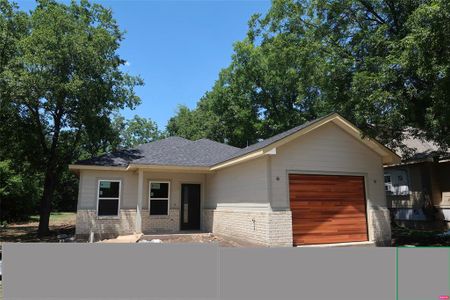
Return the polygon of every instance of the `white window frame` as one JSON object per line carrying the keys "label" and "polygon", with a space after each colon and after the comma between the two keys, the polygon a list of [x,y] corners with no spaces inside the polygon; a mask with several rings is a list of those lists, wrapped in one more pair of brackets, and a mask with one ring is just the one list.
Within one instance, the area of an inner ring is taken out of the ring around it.
{"label": "white window frame", "polygon": [[[391,189],[392,185],[392,174],[384,174],[384,182],[385,192],[390,192],[392,193]],[[386,183],[386,178],[389,178],[389,181],[387,182]]]}
{"label": "white window frame", "polygon": [[[149,182],[148,196],[149,200],[148,205],[149,216],[154,217],[162,217],[169,216],[170,212],[170,204],[171,186],[171,182],[169,181],[156,180],[152,180],[150,181]],[[152,198],[151,195],[151,187],[152,183],[167,183],[168,185],[168,197],[166,198]],[[167,200],[167,214],[165,215],[152,215],[151,212],[151,201],[154,200]]]}
{"label": "white window frame", "polygon": [[[115,218],[119,217],[120,213],[121,195],[122,180],[114,179],[98,179],[97,186],[97,208],[96,212],[98,218]],[[118,207],[117,214],[115,215],[99,215],[99,210],[100,190],[100,183],[105,181],[110,182],[119,182],[119,193],[118,198],[102,197],[101,200],[114,200],[118,199]]]}

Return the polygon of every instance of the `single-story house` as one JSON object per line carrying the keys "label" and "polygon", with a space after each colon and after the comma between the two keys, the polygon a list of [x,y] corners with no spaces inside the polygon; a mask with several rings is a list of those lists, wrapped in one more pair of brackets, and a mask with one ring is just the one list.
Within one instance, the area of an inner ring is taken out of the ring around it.
{"label": "single-story house", "polygon": [[403,142],[406,148],[394,150],[402,158],[402,162],[398,164],[386,165],[384,177],[388,206],[393,212],[396,220],[421,221],[435,219],[444,219],[450,222],[450,150],[443,151],[436,143],[415,137],[407,131],[405,134],[406,138]]}
{"label": "single-story house", "polygon": [[392,164],[400,162],[400,158],[390,150],[376,141],[363,136],[357,128],[341,116],[333,113],[282,133],[242,149],[205,139],[193,141],[178,137],[171,137],[138,146],[134,149],[120,151],[78,162],[68,167],[79,175],[79,195],[77,207],[76,235],[88,235],[91,231],[98,235],[173,233],[196,230],[214,233],[268,246],[287,246],[360,242],[384,245],[390,243],[390,217],[384,190],[383,164]]}

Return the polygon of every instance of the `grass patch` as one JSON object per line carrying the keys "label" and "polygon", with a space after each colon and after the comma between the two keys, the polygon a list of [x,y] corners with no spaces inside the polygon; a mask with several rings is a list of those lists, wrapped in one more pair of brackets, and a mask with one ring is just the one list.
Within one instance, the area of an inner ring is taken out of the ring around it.
{"label": "grass patch", "polygon": [[50,235],[42,238],[38,237],[37,233],[39,221],[39,216],[31,216],[30,221],[11,224],[7,224],[4,228],[0,228],[0,243],[3,242],[58,242],[57,235],[60,234],[74,235],[75,231],[76,212],[55,212],[50,215],[50,220],[49,224],[50,230]]}
{"label": "grass patch", "polygon": [[[76,216],[76,213],[74,212],[52,212],[50,216],[50,224],[55,223],[69,222],[72,223]],[[34,215],[30,217],[30,221],[28,222],[39,222],[40,217],[38,216],[40,215]]]}

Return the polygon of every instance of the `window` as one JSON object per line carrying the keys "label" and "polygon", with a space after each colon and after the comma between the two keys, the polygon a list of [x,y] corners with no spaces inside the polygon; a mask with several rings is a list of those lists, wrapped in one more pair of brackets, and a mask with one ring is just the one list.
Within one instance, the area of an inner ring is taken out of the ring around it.
{"label": "window", "polygon": [[387,192],[391,192],[391,188],[392,184],[391,179],[391,175],[384,175],[385,191]]}
{"label": "window", "polygon": [[389,175],[384,175],[384,182],[387,183],[391,183],[391,176]]}
{"label": "window", "polygon": [[118,216],[119,214],[120,195],[121,181],[119,180],[99,180],[98,185],[98,192],[97,215],[100,216]]}
{"label": "window", "polygon": [[170,182],[158,182],[154,181],[150,182],[149,195],[149,207],[150,215],[168,215],[169,209],[170,187]]}

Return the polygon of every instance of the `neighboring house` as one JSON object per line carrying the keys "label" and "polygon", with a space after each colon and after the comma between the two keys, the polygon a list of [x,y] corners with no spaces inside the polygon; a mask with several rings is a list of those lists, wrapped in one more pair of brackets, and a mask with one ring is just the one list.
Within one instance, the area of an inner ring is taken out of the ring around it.
{"label": "neighboring house", "polygon": [[421,221],[435,218],[444,219],[450,222],[450,152],[445,151],[441,151],[435,143],[414,137],[407,132],[407,138],[403,141],[408,150],[408,153],[397,148],[396,153],[403,158],[401,163],[388,166],[385,167],[385,188],[388,201],[388,205],[392,210],[396,220],[408,220]]}
{"label": "neighboring house", "polygon": [[338,114],[331,114],[272,137],[243,149],[233,147],[206,139],[192,141],[177,137],[171,137],[139,146],[135,149],[120,151],[70,165],[70,169],[80,175],[76,229],[77,235],[88,235],[91,231],[100,236],[138,233],[175,233],[186,230],[202,230],[270,246],[284,246],[368,241],[383,245],[390,242],[390,217],[386,202],[383,179],[383,164],[392,164],[400,162],[400,157],[373,139],[362,138],[359,130]]}

